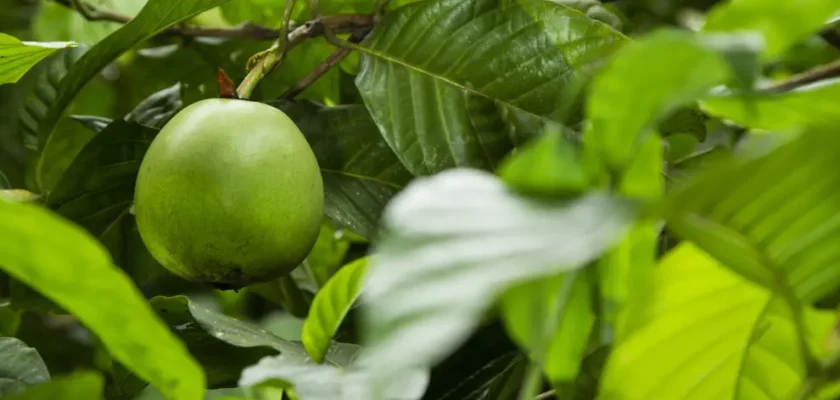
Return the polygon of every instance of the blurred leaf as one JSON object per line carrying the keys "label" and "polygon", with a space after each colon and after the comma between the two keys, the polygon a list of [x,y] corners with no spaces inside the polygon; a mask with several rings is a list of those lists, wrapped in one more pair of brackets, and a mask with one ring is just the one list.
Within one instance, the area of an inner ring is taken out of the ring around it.
{"label": "blurred leaf", "polygon": [[0,201],[0,219],[9,222],[0,226],[0,242],[7,244],[0,248],[0,264],[7,273],[34,288],[72,313],[99,337],[104,345],[115,358],[172,397],[183,398],[197,398],[203,392],[204,376],[184,348],[154,315],[137,289],[123,273],[112,265],[107,252],[90,236],[79,228],[59,218],[54,214],[35,205]]}
{"label": "blurred leaf", "polygon": [[87,47],[82,45],[58,53],[49,57],[42,63],[43,67],[38,70],[32,87],[24,103],[19,111],[20,124],[25,143],[37,149],[37,131],[41,121],[55,98],[60,83],[70,67],[87,51]]}
{"label": "blurred leaf", "polygon": [[579,268],[598,257],[623,235],[634,214],[631,204],[599,193],[593,193],[572,201],[539,201],[518,196],[509,192],[500,180],[484,171],[457,169],[416,181],[394,200],[386,211],[384,231],[388,234],[380,240],[365,283],[364,296],[368,355],[380,365],[397,370],[401,366],[432,366],[464,341],[479,322],[485,309],[503,291],[517,283]]}
{"label": "blurred leaf", "polygon": [[[282,27],[283,23],[286,0],[238,0],[225,3],[220,6],[221,12],[226,21],[232,24],[237,24],[245,22],[249,22],[260,25],[277,28]],[[298,21],[303,22],[308,8],[308,1],[297,1],[292,16],[292,21]]]}
{"label": "blurred leaf", "polygon": [[[727,60],[719,50],[723,48],[746,52],[754,51],[754,45],[744,38],[734,37],[718,37],[713,39],[673,30],[662,30],[622,49],[594,80],[591,95],[588,99],[587,110],[591,123],[584,135],[584,142],[599,154],[604,163],[613,170],[620,171],[630,163],[644,139],[668,113],[703,96],[713,87],[727,82],[733,74]],[[668,59],[669,63],[653,63],[649,60]]]}
{"label": "blurred leaf", "polygon": [[[385,139],[406,167],[415,175],[428,175],[453,167],[464,166],[492,169],[510,149],[540,132],[544,123],[553,119],[557,110],[569,99],[566,91],[590,75],[612,51],[626,41],[622,35],[572,9],[548,1],[522,0],[513,2],[493,0],[433,0],[410,4],[387,14],[362,46],[357,85]],[[576,123],[580,118],[574,117],[567,121],[564,117],[556,123]]]}
{"label": "blurred leaf", "polygon": [[825,131],[814,130],[761,157],[729,158],[708,168],[682,187],[672,190],[664,209],[669,229],[683,239],[690,240],[731,269],[781,295],[811,303],[840,287],[840,269],[835,267],[840,254],[833,250],[840,234],[840,216],[836,211],[840,206],[840,171],[834,165],[840,156],[840,139],[832,128]]}
{"label": "blurred leaf", "polygon": [[166,89],[154,93],[140,103],[128,114],[124,118],[126,122],[131,122],[158,129],[160,129],[180,110],[183,105],[181,98],[181,84],[178,83]]}
{"label": "blurred leaf", "polygon": [[822,29],[836,13],[840,13],[840,4],[835,0],[801,0],[793,2],[787,1],[742,0],[734,0],[718,5],[708,13],[703,30],[708,31],[728,32],[755,31],[763,36],[766,44],[766,57],[775,58],[781,55],[789,46]]}
{"label": "blurred leaf", "polygon": [[16,335],[21,322],[22,313],[18,308],[13,308],[9,302],[4,303],[0,303],[0,336],[5,337],[11,337]]}
{"label": "blurred leaf", "polygon": [[664,138],[666,145],[665,159],[669,162],[675,162],[691,155],[697,147],[699,143],[696,137],[685,134],[674,134],[676,135],[671,135]]}
{"label": "blurred leaf", "polygon": [[94,116],[82,115],[73,115],[69,117],[78,122],[87,128],[97,133],[98,133],[105,129],[113,120],[108,118]]}
{"label": "blurred leaf", "polygon": [[8,179],[2,171],[0,171],[0,189],[11,189],[11,184]]}
{"label": "blurred leaf", "polygon": [[575,146],[563,137],[557,127],[547,129],[543,135],[530,141],[519,148],[499,166],[498,175],[509,185],[522,193],[535,196],[558,197],[579,194],[589,187],[590,182],[582,165],[578,158],[578,152]]}
{"label": "blurred leaf", "polygon": [[525,358],[508,337],[500,322],[494,322],[481,327],[471,336],[467,342],[432,369],[429,385],[423,398],[427,400],[476,400],[480,399],[497,400],[509,400],[502,398],[498,399],[494,398],[482,397],[485,391],[509,374],[514,365]]}
{"label": "blurred leaf", "polygon": [[[594,325],[595,317],[590,305],[590,285],[585,277],[564,274],[516,285],[502,295],[501,300],[502,318],[510,335],[521,347],[530,352],[536,360],[541,360],[545,375],[552,383],[571,382],[575,380],[579,372],[581,361],[587,348],[590,333]],[[564,308],[559,308],[559,298],[568,284]],[[557,327],[546,326],[547,321],[558,321]],[[532,354],[542,349],[545,354]],[[546,332],[549,336],[543,337]]]}
{"label": "blurred leaf", "polygon": [[[75,40],[91,46],[97,43],[118,29],[122,24],[106,21],[100,21],[92,22],[87,20],[77,11],[53,1],[41,2],[41,9],[34,22],[34,34],[38,40]],[[132,17],[136,16],[147,0],[85,0],[90,4],[95,5],[98,9]]]}
{"label": "blurred leaf", "polygon": [[740,125],[756,129],[761,129],[779,132],[788,132],[797,131],[810,126],[837,126],[840,121],[840,116],[836,111],[840,105],[840,80],[835,79],[796,89],[788,92],[755,96],[743,96],[733,95],[705,98],[702,103],[704,109],[711,114],[724,119],[730,120]]}
{"label": "blurred leaf", "polygon": [[78,44],[74,42],[38,42],[22,41],[8,34],[0,33],[0,64],[0,85],[8,83],[15,83],[31,68],[40,61],[54,52],[60,49],[77,46]]}
{"label": "blurred leaf", "polygon": [[368,258],[363,258],[343,267],[319,290],[314,299],[302,331],[302,341],[307,353],[316,363],[322,363],[336,332],[347,314],[354,304],[360,293],[362,284],[368,262]]}
{"label": "blurred leaf", "polygon": [[303,132],[311,146],[321,167],[325,193],[325,213],[338,223],[368,238],[373,238],[382,211],[389,200],[412,178],[382,138],[364,106],[344,106],[328,108],[320,108],[309,102],[292,103],[286,102],[273,102],[272,105],[286,112]]}
{"label": "blurred leaf", "polygon": [[3,399],[12,400],[41,400],[45,399],[54,400],[98,400],[102,399],[103,378],[98,372],[88,371],[79,371],[72,374],[59,377],[52,381],[41,384],[17,395],[6,397]]}
{"label": "blurred leaf", "polygon": [[293,360],[305,361],[307,357],[301,345],[284,340],[250,324],[201,307],[182,295],[174,297],[155,297],[150,302],[151,306],[185,344],[189,350],[204,369],[207,377],[208,388],[223,387],[235,384],[243,368],[253,364],[264,357],[280,353]]}
{"label": "blurred leaf", "polygon": [[0,191],[0,199],[5,200],[9,202],[35,202],[39,200],[40,196],[26,190],[20,189],[4,189]]}
{"label": "blurred leaf", "polygon": [[632,324],[611,355],[602,382],[599,400],[717,398],[758,399],[791,398],[801,387],[807,375],[807,366],[800,347],[793,344],[799,339],[793,316],[799,314],[807,321],[807,343],[821,337],[830,329],[832,319],[830,313],[819,314],[810,310],[792,310],[782,299],[732,273],[696,247],[686,242],[668,254],[634,294],[630,306],[626,311]]}
{"label": "blurred leaf", "polygon": [[[220,5],[228,0],[182,0],[174,3],[168,0],[150,0],[136,17],[85,53],[71,69],[63,81],[55,100],[50,107],[38,130],[38,139],[42,146],[42,153],[49,154],[50,148],[56,140],[53,130],[68,106],[83,86],[110,62],[135,45],[172,25],[192,17],[210,8]],[[36,165],[36,177],[43,190],[43,156]]]}
{"label": "blurred leaf", "polygon": [[[323,365],[304,364],[281,355],[274,357],[266,357],[256,364],[243,370],[239,386],[268,386],[286,388],[293,388],[298,398],[305,400],[343,400],[376,399],[370,388],[371,375],[364,369],[352,366],[346,369]],[[428,372],[420,370],[414,370],[389,383],[384,399],[389,400],[416,400],[421,398],[428,383]]]}
{"label": "blurred leaf", "polygon": [[44,362],[36,350],[28,346],[23,342],[15,338],[0,337],[0,398],[25,391],[28,387],[37,385],[50,380],[50,375]]}
{"label": "blurred leaf", "polygon": [[[304,291],[291,274],[287,274],[268,282],[249,286],[250,290],[277,304],[281,305],[285,310],[294,316],[301,318],[305,318],[309,311],[313,297],[312,292]],[[300,266],[296,269],[302,268]]]}

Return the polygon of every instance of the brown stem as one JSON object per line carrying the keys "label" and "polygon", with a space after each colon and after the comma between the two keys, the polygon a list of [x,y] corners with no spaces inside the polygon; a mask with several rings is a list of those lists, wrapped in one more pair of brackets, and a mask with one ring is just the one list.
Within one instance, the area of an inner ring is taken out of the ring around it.
{"label": "brown stem", "polygon": [[[277,39],[280,35],[279,31],[250,23],[246,23],[233,28],[216,28],[189,26],[171,27],[160,33],[159,36],[164,37],[178,36],[183,37],[210,37],[239,38],[259,40],[272,40]],[[120,23],[124,24],[130,22],[132,18],[126,15],[116,13],[98,8],[80,0],[53,0],[58,4],[76,10],[88,21],[104,21]]]}
{"label": "brown stem", "polygon": [[339,33],[350,33],[355,37],[364,37],[373,26],[374,16],[367,14],[335,14],[321,17],[310,21],[289,33],[283,46],[276,43],[266,51],[255,56],[255,62],[250,67],[250,71],[241,83],[237,91],[240,98],[246,99],[250,97],[257,84],[282,61],[282,55],[309,39],[323,35],[326,29]]}
{"label": "brown stem", "polygon": [[773,93],[785,92],[816,82],[831,78],[840,77],[840,59],[836,61],[823,65],[793,76],[770,87],[761,91]]}
{"label": "brown stem", "polygon": [[293,99],[321,77],[332,68],[339,63],[351,53],[353,49],[343,48],[339,48],[333,53],[322,63],[314,69],[305,77],[299,81],[296,85],[285,92],[281,97],[289,99]]}
{"label": "brown stem", "polygon": [[535,400],[546,400],[551,399],[555,397],[555,390],[551,390],[546,392],[542,393],[535,397]]}

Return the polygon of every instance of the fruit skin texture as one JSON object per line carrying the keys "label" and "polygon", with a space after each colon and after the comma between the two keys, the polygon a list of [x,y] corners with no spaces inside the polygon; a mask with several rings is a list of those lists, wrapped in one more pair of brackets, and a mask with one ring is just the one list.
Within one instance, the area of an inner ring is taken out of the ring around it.
{"label": "fruit skin texture", "polygon": [[228,99],[207,99],[186,107],[167,123],[152,142],[140,166],[135,193],[135,213],[140,236],[155,259],[172,272],[189,280],[207,283],[222,289],[235,289],[254,283],[268,281],[291,271],[307,256],[317,239],[323,214],[323,184],[317,161],[308,143],[293,121],[281,111],[261,103]]}

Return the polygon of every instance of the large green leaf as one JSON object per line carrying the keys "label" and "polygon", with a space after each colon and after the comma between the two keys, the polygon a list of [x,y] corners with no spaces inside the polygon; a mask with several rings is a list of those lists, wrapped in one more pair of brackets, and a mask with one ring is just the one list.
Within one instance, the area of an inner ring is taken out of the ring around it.
{"label": "large green leaf", "polygon": [[385,236],[378,244],[370,265],[363,295],[369,356],[380,365],[396,369],[403,365],[433,365],[464,341],[481,319],[486,308],[503,291],[516,283],[578,268],[597,257],[621,237],[633,217],[633,208],[627,203],[600,193],[593,193],[576,200],[537,200],[521,197],[509,191],[499,179],[488,173],[470,169],[457,169],[415,181],[388,206],[385,218]]}
{"label": "large green leaf", "polygon": [[368,238],[373,238],[384,205],[412,178],[379,134],[367,110],[362,106],[343,106],[328,108],[321,108],[309,102],[292,103],[276,102],[272,104],[287,113],[304,133],[314,152],[322,171],[325,193],[325,213],[338,223]]}
{"label": "large green leaf", "polygon": [[354,304],[360,293],[365,272],[367,267],[368,259],[362,258],[342,268],[319,290],[314,299],[309,314],[303,327],[302,336],[302,342],[308,354],[315,362],[322,363],[331,344],[333,338],[345,317]]}
{"label": "large green leaf", "polygon": [[[590,304],[591,289],[588,280],[581,274],[573,275],[563,274],[521,284],[509,289],[501,298],[501,313],[507,329],[513,339],[523,348],[532,353],[532,357],[542,362],[543,369],[546,377],[556,384],[573,382],[577,377],[582,359],[587,347],[590,333],[594,325],[595,317]],[[559,307],[559,297],[566,295],[563,308]],[[547,327],[548,321],[556,321],[559,325]],[[547,331],[549,336],[545,337]]]}
{"label": "large green leaf", "polygon": [[60,49],[77,46],[78,44],[74,42],[34,42],[22,41],[8,34],[0,33],[0,85],[8,83],[15,83],[31,68],[40,61],[54,52]]}
{"label": "large green leaf", "polygon": [[[544,122],[553,118],[562,105],[567,108],[573,86],[592,73],[609,54],[625,41],[622,35],[568,7],[542,0],[432,0],[411,4],[393,11],[382,20],[362,47],[360,71],[356,82],[365,102],[388,143],[408,169],[416,175],[432,174],[457,165],[492,169],[512,147],[541,132]],[[577,116],[568,120],[556,116],[562,122],[576,122]]]}
{"label": "large green leaf", "polygon": [[38,291],[74,315],[88,328],[96,334],[111,354],[134,372],[160,389],[170,397],[187,400],[200,398],[204,389],[204,376],[183,345],[171,333],[154,314],[139,291],[123,273],[112,265],[110,257],[97,241],[81,229],[59,218],[51,212],[33,204],[11,203],[0,200],[0,220],[5,221],[0,227],[0,265],[10,275]]}
{"label": "large green leaf", "polygon": [[[243,370],[239,385],[248,386],[267,385],[293,389],[299,398],[305,400],[338,400],[377,399],[371,389],[371,382],[373,378],[367,369],[351,366],[345,369],[341,369],[325,365],[304,364],[281,355],[274,357],[266,357],[256,364]],[[428,384],[428,371],[414,370],[389,383],[384,400],[419,400]]]}
{"label": "large green leaf", "polygon": [[599,400],[694,399],[732,399],[737,400],[792,399],[803,384],[807,371],[794,321],[794,314],[803,312],[807,330],[805,340],[810,344],[820,340],[830,328],[832,320],[830,313],[819,314],[809,310],[794,310],[781,298],[731,272],[693,245],[686,243],[669,253],[632,296],[630,306],[626,311],[632,322],[611,355],[603,378]]}
{"label": "large green leaf", "polygon": [[[587,101],[587,112],[590,122],[584,140],[600,157],[607,166],[618,171],[630,164],[644,139],[664,117],[677,108],[700,98],[715,86],[728,82],[733,72],[723,53],[719,52],[720,47],[749,53],[754,43],[737,37],[719,37],[714,40],[686,32],[666,30],[657,32],[642,40],[631,44],[622,49],[593,81],[592,92]],[[667,59],[668,63],[652,63],[651,60]]]}
{"label": "large green leaf", "polygon": [[25,392],[15,395],[2,398],[8,400],[42,400],[46,399],[53,400],[101,400],[104,380],[100,373],[91,371],[78,371],[70,375],[62,376],[52,381],[44,383],[30,389]]}
{"label": "large green leaf", "polygon": [[726,95],[706,98],[702,103],[705,110],[715,116],[732,121],[745,127],[783,132],[799,131],[810,126],[837,126],[840,119],[837,110],[840,105],[840,80],[835,79],[796,89],[788,92],[755,96]]}
{"label": "large green leaf", "polygon": [[[55,140],[53,130],[67,107],[86,83],[108,64],[128,49],[172,25],[180,22],[227,1],[228,0],[183,0],[175,2],[168,0],[150,0],[135,18],[92,48],[77,61],[62,82],[55,100],[50,107],[38,130],[38,139],[42,149],[42,155],[36,167],[36,177],[40,185],[43,179],[42,172],[44,159],[50,156],[52,144]],[[60,131],[55,135],[61,135]]]}
{"label": "large green leaf", "polygon": [[0,340],[0,396],[7,396],[24,391],[29,386],[33,386],[50,380],[50,375],[44,362],[36,350],[28,346],[23,342],[15,338],[2,337]]}
{"label": "large green leaf", "polygon": [[727,32],[746,31],[754,31],[762,35],[766,43],[766,55],[771,58],[779,57],[788,47],[805,38],[810,34],[821,30],[835,14],[840,13],[840,4],[834,0],[808,0],[786,1],[746,0],[734,0],[728,2],[724,2],[709,12],[703,30],[708,31],[723,31]]}
{"label": "large green leaf", "polygon": [[225,387],[236,383],[243,368],[255,363],[264,357],[281,353],[288,359],[304,362],[308,358],[301,345],[287,341],[249,324],[210,310],[196,304],[183,296],[155,297],[150,302],[151,306],[185,344],[189,350],[204,368],[209,387]]}
{"label": "large green leaf", "polygon": [[709,168],[687,184],[672,191],[665,209],[669,229],[681,237],[692,241],[730,268],[786,297],[812,302],[840,287],[840,269],[835,267],[840,260],[840,252],[835,244],[840,236],[840,171],[833,165],[840,156],[840,138],[833,129],[811,131],[764,156],[731,158]]}

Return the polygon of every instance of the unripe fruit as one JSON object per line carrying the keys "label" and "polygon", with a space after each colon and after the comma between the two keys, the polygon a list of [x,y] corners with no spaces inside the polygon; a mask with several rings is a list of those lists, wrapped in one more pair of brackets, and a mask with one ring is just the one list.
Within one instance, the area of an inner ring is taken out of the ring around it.
{"label": "unripe fruit", "polygon": [[207,99],[186,107],[166,124],[151,144],[141,164],[136,184],[135,211],[139,233],[152,255],[171,272],[190,280],[211,284],[219,288],[236,288],[273,279],[292,270],[308,255],[318,235],[323,213],[323,184],[316,158],[300,130],[283,112],[264,104],[242,100]]}

